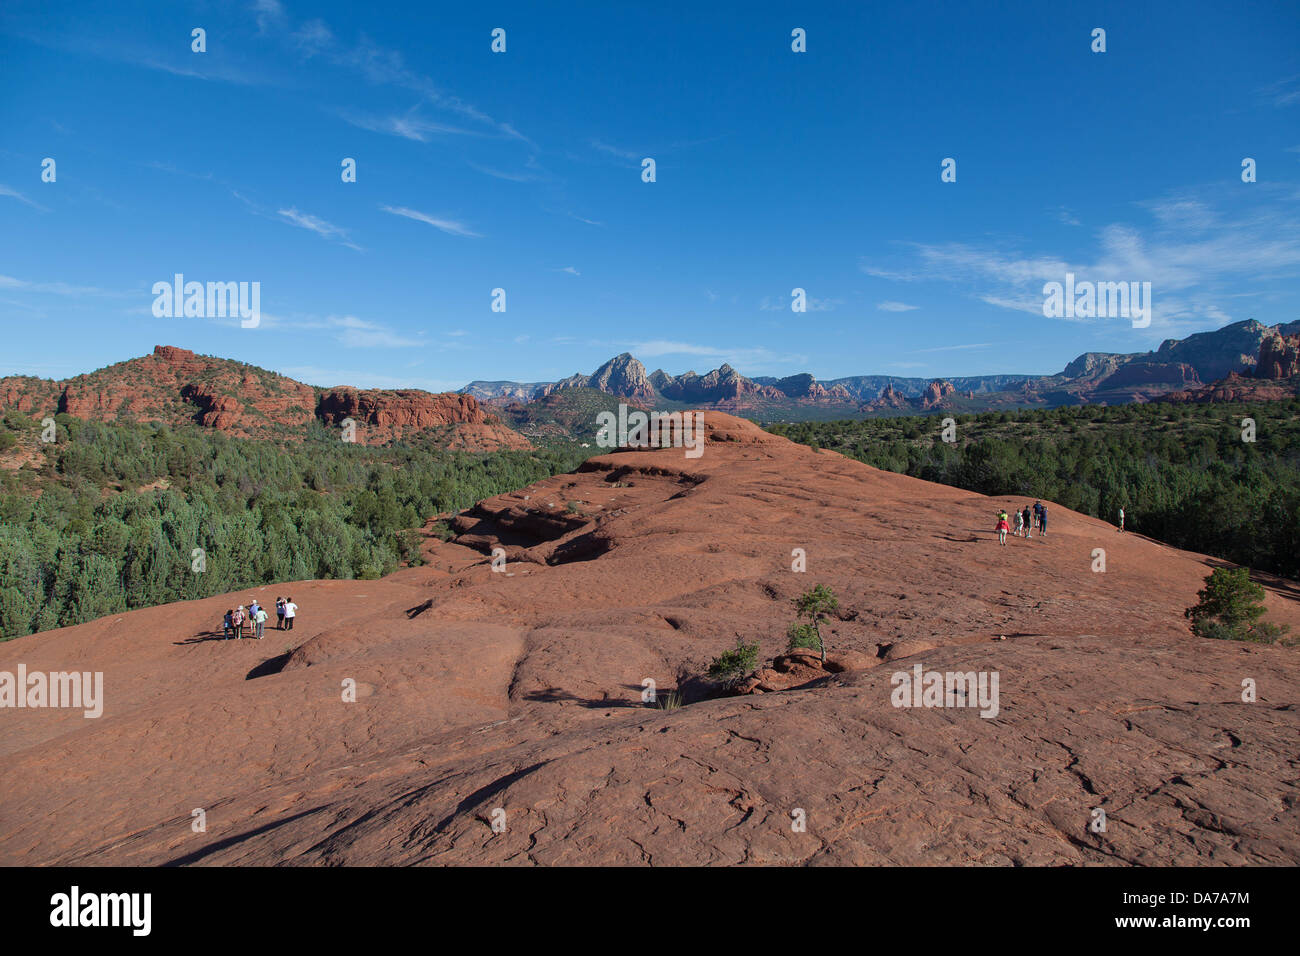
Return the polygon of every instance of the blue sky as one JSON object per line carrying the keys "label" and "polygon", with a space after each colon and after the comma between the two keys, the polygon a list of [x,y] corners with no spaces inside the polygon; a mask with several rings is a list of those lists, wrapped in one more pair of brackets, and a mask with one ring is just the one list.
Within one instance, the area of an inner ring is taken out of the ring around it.
{"label": "blue sky", "polygon": [[[554,380],[629,350],[653,369],[706,371],[727,360],[745,374],[888,374],[922,376],[1056,372],[1081,351],[1134,351],[1249,317],[1271,324],[1300,317],[1300,8],[1294,3],[715,4],[387,4],[260,2],[59,3],[6,0],[0,20],[0,373],[66,377],[171,344],[258,364],[315,384],[454,389],[473,379]],[[1042,285],[1071,270],[1084,279],[1151,282],[1155,317],[1146,330],[1121,319],[1044,319]],[[260,281],[262,324],[254,330],[221,318],[154,318],[152,284],[180,272],[193,281]],[[789,311],[792,288],[807,290],[809,312]],[[341,182],[342,158],[357,160],[357,183]],[[206,29],[207,53],[191,52],[192,28]],[[657,182],[641,182],[641,158],[655,158]],[[940,182],[943,158],[957,160],[957,182]],[[1257,161],[1257,183],[1241,182],[1242,158]],[[791,52],[793,28],[807,31],[807,53]],[[1093,27],[1106,29],[1106,53],[1091,52]],[[41,182],[43,158],[56,159],[57,181]],[[507,312],[490,311],[495,287],[506,289]],[[506,30],[506,53],[492,53],[490,32]]]}

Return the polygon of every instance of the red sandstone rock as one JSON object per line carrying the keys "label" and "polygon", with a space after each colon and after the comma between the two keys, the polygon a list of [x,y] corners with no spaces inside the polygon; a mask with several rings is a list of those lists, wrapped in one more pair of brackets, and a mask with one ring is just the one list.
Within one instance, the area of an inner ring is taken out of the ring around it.
{"label": "red sandstone rock", "polygon": [[[987,529],[992,509],[1013,503],[892,474],[762,433],[752,424],[706,410],[710,442],[699,460],[672,448],[598,456],[576,471],[479,503],[460,542],[428,541],[427,564],[375,581],[297,581],[133,612],[0,644],[0,669],[103,671],[106,712],[96,721],[65,709],[6,711],[0,719],[0,865],[656,864],[1295,865],[1300,862],[1300,806],[1295,799],[1295,743],[1300,734],[1300,657],[1295,650],[1196,639],[1182,615],[1214,563],[1051,504],[1052,536],[996,545],[993,533],[952,535],[951,528]],[[792,598],[819,582],[833,588],[845,613],[834,622],[829,663],[851,652],[866,664],[883,644],[912,651],[905,661],[815,675],[797,688],[694,702],[671,712],[641,703],[642,679],[655,678],[661,700],[743,636],[759,642],[761,659],[784,653]],[[919,664],[926,670],[998,673],[1000,712],[894,707],[892,677]],[[301,608],[294,632],[268,630],[265,642],[208,640],[225,609],[255,594],[267,602],[287,592]],[[1300,626],[1295,583],[1266,581],[1269,619]],[[523,515],[581,498],[588,517],[525,521]],[[505,574],[491,571],[489,554],[497,546],[510,548]],[[809,572],[789,571],[791,548],[808,550]],[[497,807],[506,811],[507,830],[494,835],[485,822]],[[1107,548],[1107,573],[1087,570],[1095,546]],[[1107,807],[1107,833],[1088,830],[1096,805]],[[792,807],[807,810],[808,832],[791,832]],[[193,807],[208,808],[207,832],[191,831]],[[1257,683],[1259,700],[1242,703],[1243,679]],[[356,703],[341,700],[343,680],[356,681]]]}
{"label": "red sandstone rock", "polygon": [[1255,377],[1267,379],[1284,379],[1300,375],[1300,335],[1285,337],[1276,333],[1262,340],[1255,372]]}
{"label": "red sandstone rock", "polygon": [[930,381],[921,397],[921,406],[922,410],[945,406],[949,397],[957,392],[956,388],[949,382],[940,380]]}
{"label": "red sandstone rock", "polygon": [[159,421],[177,425],[193,422],[241,437],[279,437],[318,418],[331,426],[349,417],[358,422],[357,441],[372,444],[434,428],[448,447],[477,451],[532,448],[529,442],[482,408],[473,397],[454,393],[434,394],[416,390],[385,391],[338,388],[322,393],[307,385],[243,363],[203,356],[172,346],[156,346],[153,354],[59,383],[21,377],[0,379],[0,409],[11,408],[30,414],[61,412],[82,418],[109,422],[126,413],[139,421]]}

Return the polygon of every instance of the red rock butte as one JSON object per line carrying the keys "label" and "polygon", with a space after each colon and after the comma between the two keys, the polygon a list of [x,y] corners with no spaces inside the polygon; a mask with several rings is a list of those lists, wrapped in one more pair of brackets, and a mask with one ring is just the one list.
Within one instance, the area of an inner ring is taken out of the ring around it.
{"label": "red rock butte", "polygon": [[[593,457],[580,469],[483,502],[455,519],[456,541],[427,540],[427,564],[375,581],[298,581],[121,615],[0,644],[0,671],[103,671],[104,716],[63,709],[0,711],[0,864],[110,864],[1292,864],[1300,863],[1300,803],[1295,799],[1300,671],[1296,650],[1194,638],[1182,613],[1215,563],[1051,504],[1048,537],[995,544],[994,510],[1026,503],[926,483],[790,443],[722,413],[705,412],[709,441],[699,459],[674,448]],[[832,587],[842,606],[826,628],[831,669],[787,690],[705,700],[697,677],[739,638],[758,640],[764,660],[782,654],[794,597],[818,583]],[[894,707],[892,674],[923,671],[997,673],[1000,691],[996,717],[965,707]],[[296,630],[240,642],[219,640],[221,613],[256,596],[267,606],[287,594],[301,607]],[[1266,597],[1271,620],[1300,625],[1300,586],[1272,580]],[[647,678],[662,697],[681,687],[687,705],[665,710],[642,703]],[[806,553],[806,572],[791,571],[796,548]],[[1106,571],[1093,572],[1096,548],[1106,550]],[[1105,832],[1092,832],[1097,807],[1106,812]]]}
{"label": "red rock butte", "polygon": [[419,390],[360,390],[349,387],[318,389],[270,371],[231,360],[199,355],[181,347],[158,345],[153,353],[64,381],[17,377],[0,378],[0,411],[10,408],[29,415],[61,413],[88,420],[113,421],[125,414],[139,421],[183,425],[194,423],[242,438],[300,439],[313,420],[335,427],[350,418],[355,425],[354,441],[361,444],[380,444],[436,428],[441,445],[466,451],[528,450],[532,443],[485,410],[471,396],[454,393],[431,393]]}

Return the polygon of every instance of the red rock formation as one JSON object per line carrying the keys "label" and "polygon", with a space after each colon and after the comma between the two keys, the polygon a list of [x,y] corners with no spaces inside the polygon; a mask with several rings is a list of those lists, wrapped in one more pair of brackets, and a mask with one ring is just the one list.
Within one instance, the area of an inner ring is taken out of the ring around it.
{"label": "red rock formation", "polygon": [[905,409],[910,407],[910,403],[907,398],[895,390],[892,383],[887,383],[880,393],[878,397],[862,406],[863,411],[871,411],[888,408],[899,409]]}
{"label": "red rock formation", "polygon": [[380,391],[343,387],[333,389],[321,395],[316,412],[319,418],[327,424],[336,424],[349,417],[358,422],[383,428],[400,427],[426,428],[456,423],[486,424],[493,420],[472,396],[454,393],[434,394],[417,390]]}
{"label": "red rock formation", "polygon": [[1262,340],[1255,372],[1255,377],[1274,380],[1290,378],[1300,374],[1300,335],[1286,336],[1276,333]]}
{"label": "red rock formation", "polygon": [[232,396],[218,393],[206,385],[189,384],[182,388],[181,393],[183,397],[197,406],[199,410],[194,419],[201,425],[223,431],[231,431],[240,418],[242,407],[239,401]]}
{"label": "red rock formation", "polygon": [[944,380],[934,380],[928,384],[920,399],[921,409],[926,410],[944,405],[949,397],[956,393],[956,388],[951,383]]}
{"label": "red rock formation", "polygon": [[365,443],[379,443],[413,431],[438,428],[448,446],[484,451],[499,448],[528,448],[532,445],[484,410],[472,396],[449,393],[437,395],[417,390],[369,391],[339,387],[319,395],[316,388],[244,363],[204,356],[173,346],[156,346],[152,354],[62,382],[17,377],[0,379],[0,406],[34,414],[44,410],[64,412],[75,417],[110,422],[125,414],[141,422],[157,421],[177,425],[193,422],[241,437],[281,437],[311,423],[318,416],[327,424],[336,424],[349,416],[363,426],[356,438]]}
{"label": "red rock formation", "polygon": [[179,376],[188,376],[201,372],[206,367],[204,361],[197,356],[193,351],[171,346],[160,345],[154,347],[153,356],[157,363]]}
{"label": "red rock formation", "polygon": [[[1211,569],[1209,561],[1051,503],[1052,537],[995,544],[990,519],[996,508],[1024,504],[920,481],[766,435],[754,425],[705,410],[709,442],[697,460],[676,449],[619,452],[482,503],[454,519],[463,539],[426,542],[427,563],[375,581],[300,581],[144,609],[0,644],[0,670],[103,672],[105,715],[88,721],[77,708],[11,711],[0,720],[0,865],[786,865],[1293,866],[1300,862],[1294,763],[1300,726],[1300,655],[1293,649],[1194,638],[1183,615]],[[897,705],[894,682],[918,665],[927,672],[1000,674],[999,712]],[[193,640],[254,593],[266,603],[287,592],[300,608],[294,632],[266,631],[266,641]],[[829,666],[785,651],[794,598],[817,583],[834,589],[841,610],[824,623]],[[692,680],[740,637],[758,642],[764,666],[746,697],[707,699]],[[1300,625],[1293,582],[1266,582],[1269,620]],[[642,702],[645,677],[686,697],[675,711]],[[1112,822],[1104,835],[1087,829],[1100,793]],[[191,832],[189,810],[216,806],[206,833]],[[1108,573],[1087,573],[1087,554],[1105,541]],[[789,573],[792,541],[810,555],[808,574]],[[1259,682],[1260,702],[1241,704],[1243,674]],[[806,809],[808,832],[792,831],[790,810]],[[491,570],[493,548],[507,551],[505,574]],[[355,680],[357,702],[341,704],[339,687]],[[508,813],[508,827],[492,833],[497,807]]]}

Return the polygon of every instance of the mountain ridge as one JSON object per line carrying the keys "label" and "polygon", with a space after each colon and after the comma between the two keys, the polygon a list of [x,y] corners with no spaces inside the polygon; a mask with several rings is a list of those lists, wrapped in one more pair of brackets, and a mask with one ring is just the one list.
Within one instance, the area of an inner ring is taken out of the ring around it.
{"label": "mountain ridge", "polygon": [[[1282,371],[1296,366],[1286,343],[1300,333],[1300,321],[1269,327],[1251,319],[1179,339],[1165,339],[1156,350],[1128,353],[1086,352],[1069,361],[1061,372],[1050,375],[1004,373],[988,375],[921,378],[883,375],[848,376],[821,382],[809,371],[782,377],[764,376],[746,377],[726,362],[703,376],[691,370],[675,376],[658,369],[647,374],[644,365],[627,351],[605,362],[590,375],[578,373],[553,383],[473,382],[461,389],[490,404],[521,400],[530,387],[533,401],[570,388],[593,388],[639,402],[665,401],[707,405],[729,412],[789,411],[791,407],[841,409],[847,413],[921,412],[944,408],[979,411],[1024,404],[1056,405],[1095,402],[1107,404],[1154,400],[1164,395],[1209,394],[1213,386],[1233,375],[1238,393],[1244,380],[1290,378]],[[1278,388],[1262,388],[1260,394],[1275,394]],[[1262,364],[1260,356],[1267,343],[1268,356]],[[1254,374],[1263,364],[1263,375]]]}

